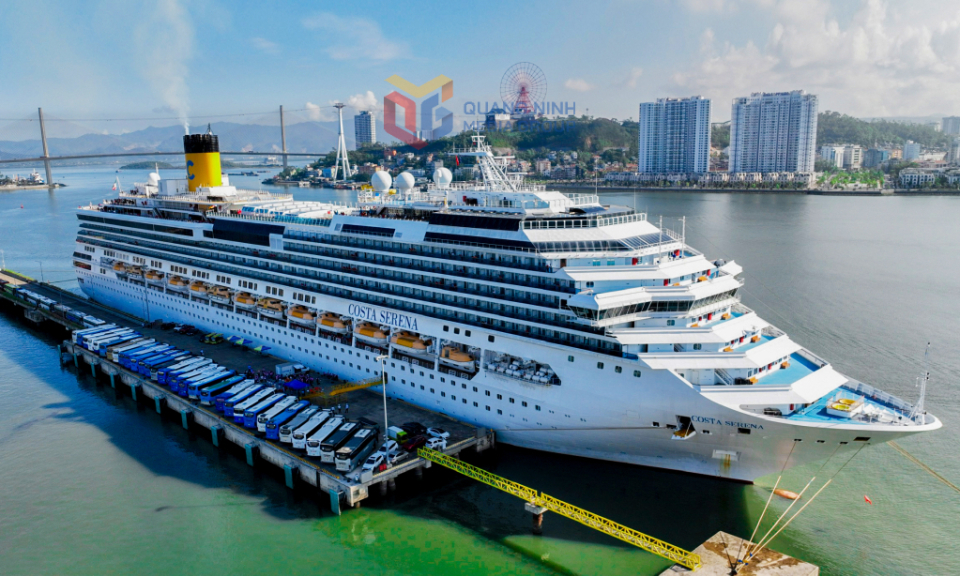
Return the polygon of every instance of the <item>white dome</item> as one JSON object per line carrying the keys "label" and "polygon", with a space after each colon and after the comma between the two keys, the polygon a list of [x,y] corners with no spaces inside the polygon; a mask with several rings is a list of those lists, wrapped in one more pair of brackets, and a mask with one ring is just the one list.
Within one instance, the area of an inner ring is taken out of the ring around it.
{"label": "white dome", "polygon": [[388,172],[383,170],[374,173],[371,177],[371,184],[377,192],[385,192],[390,189],[392,182],[392,178]]}
{"label": "white dome", "polygon": [[158,186],[161,179],[160,175],[157,172],[153,172],[148,175],[148,184],[152,186]]}
{"label": "white dome", "polygon": [[415,184],[415,178],[410,172],[406,171],[397,176],[395,183],[396,188],[405,191],[407,191],[413,188]]}
{"label": "white dome", "polygon": [[448,168],[441,167],[434,171],[433,179],[439,188],[444,188],[452,182],[453,175]]}

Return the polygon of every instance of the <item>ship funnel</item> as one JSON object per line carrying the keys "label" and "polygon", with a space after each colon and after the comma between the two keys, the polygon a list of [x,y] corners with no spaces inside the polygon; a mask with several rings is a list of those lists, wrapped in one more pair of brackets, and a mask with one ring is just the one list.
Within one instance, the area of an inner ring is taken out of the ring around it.
{"label": "ship funnel", "polygon": [[221,166],[218,137],[208,131],[208,134],[189,134],[184,136],[184,149],[186,161],[188,184],[188,191],[194,192],[201,187],[214,187],[222,185]]}

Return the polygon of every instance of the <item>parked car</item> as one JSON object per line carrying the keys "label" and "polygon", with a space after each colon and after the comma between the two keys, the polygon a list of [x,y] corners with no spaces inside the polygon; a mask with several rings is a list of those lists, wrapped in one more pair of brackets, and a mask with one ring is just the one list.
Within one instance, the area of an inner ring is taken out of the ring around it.
{"label": "parked car", "polygon": [[362,467],[362,471],[375,470],[379,468],[383,464],[385,460],[384,454],[378,452],[370,456],[365,462]]}
{"label": "parked car", "polygon": [[421,424],[416,422],[409,422],[400,426],[400,428],[406,431],[410,436],[425,435],[428,429]]}
{"label": "parked car", "polygon": [[440,438],[445,440],[450,438],[450,433],[441,428],[435,427],[431,427],[426,430],[427,435],[430,437]]}
{"label": "parked car", "polygon": [[389,455],[390,454],[396,454],[400,448],[398,443],[394,440],[388,439],[380,448],[377,452],[377,454]]}
{"label": "parked car", "polygon": [[427,441],[427,437],[420,435],[415,435],[407,440],[401,445],[404,450],[408,452],[413,452],[424,445]]}
{"label": "parked car", "polygon": [[427,439],[424,445],[426,447],[435,450],[446,450],[447,445],[446,439],[438,437],[432,437]]}
{"label": "parked car", "polygon": [[165,330],[170,330],[174,328],[175,328],[176,324],[171,322],[165,322],[160,324],[160,329]]}
{"label": "parked car", "polygon": [[223,338],[222,334],[218,333],[211,333],[204,336],[202,340],[202,343],[210,345],[215,345],[219,344],[223,342]]}

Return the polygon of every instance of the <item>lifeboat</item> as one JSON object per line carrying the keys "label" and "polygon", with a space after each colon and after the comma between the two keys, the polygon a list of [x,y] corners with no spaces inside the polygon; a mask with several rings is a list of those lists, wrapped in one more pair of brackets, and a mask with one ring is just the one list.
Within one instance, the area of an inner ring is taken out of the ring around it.
{"label": "lifeboat", "polygon": [[428,342],[415,334],[405,331],[395,335],[391,339],[391,343],[395,346],[398,351],[407,354],[422,356],[428,354]]}
{"label": "lifeboat", "polygon": [[208,298],[208,288],[207,284],[201,281],[193,281],[189,287],[191,295],[197,297]]}
{"label": "lifeboat", "polygon": [[288,310],[288,315],[293,322],[303,325],[312,326],[316,324],[316,315],[312,310],[300,305],[295,305]]}
{"label": "lifeboat", "polygon": [[132,265],[128,267],[126,271],[129,276],[138,277],[143,277],[143,271],[141,266]]}
{"label": "lifeboat", "polygon": [[168,285],[169,289],[180,292],[186,292],[188,289],[188,283],[183,277],[174,275],[168,278]]}
{"label": "lifeboat", "polygon": [[145,279],[148,284],[161,285],[164,279],[164,273],[153,270],[148,270],[145,275]]}
{"label": "lifeboat", "polygon": [[370,322],[361,322],[357,328],[355,333],[357,340],[377,346],[385,346],[388,342],[389,328],[384,326],[378,327]]}
{"label": "lifeboat", "polygon": [[126,275],[127,269],[126,265],[122,262],[115,262],[113,265],[114,272],[118,275]]}
{"label": "lifeboat", "polygon": [[208,294],[211,300],[223,304],[231,304],[233,292],[228,287],[217,285],[212,287],[208,290]]}
{"label": "lifeboat", "polygon": [[257,307],[262,315],[278,319],[283,319],[284,317],[285,308],[280,300],[273,298],[265,297],[258,300]]}
{"label": "lifeboat", "polygon": [[340,316],[336,314],[327,312],[322,315],[320,319],[320,329],[322,330],[339,334],[344,334],[348,332],[348,328],[345,320]]}
{"label": "lifeboat", "polygon": [[454,346],[443,346],[439,359],[440,363],[454,367],[468,372],[472,372],[476,371],[476,364],[474,356]]}
{"label": "lifeboat", "polygon": [[252,309],[256,307],[256,300],[250,293],[244,292],[240,292],[234,296],[234,300],[237,306],[241,308]]}

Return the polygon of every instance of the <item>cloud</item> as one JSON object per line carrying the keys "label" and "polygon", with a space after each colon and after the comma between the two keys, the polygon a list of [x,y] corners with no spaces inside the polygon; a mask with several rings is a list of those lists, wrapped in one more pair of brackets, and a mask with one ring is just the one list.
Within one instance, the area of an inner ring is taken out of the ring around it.
{"label": "cloud", "polygon": [[635,88],[637,85],[639,80],[643,73],[643,69],[639,67],[633,67],[630,72],[627,76],[621,83],[626,87],[631,88]]}
{"label": "cloud", "polygon": [[322,121],[327,122],[336,119],[336,115],[333,113],[333,109],[329,105],[325,106],[314,104],[307,101],[305,105],[307,116],[311,121]]}
{"label": "cloud", "polygon": [[565,87],[572,90],[582,92],[586,92],[591,90],[595,87],[586,81],[582,79],[576,78],[572,78],[567,80],[564,84]]}
{"label": "cloud", "polygon": [[377,22],[363,18],[345,18],[329,13],[320,13],[303,20],[302,24],[306,29],[324,31],[323,37],[329,39],[330,44],[325,50],[330,57],[336,60],[365,60],[382,62],[409,57],[409,48],[406,43],[393,41],[386,38]]}
{"label": "cloud", "polygon": [[[345,116],[351,116],[361,111],[368,111],[380,114],[381,104],[375,95],[371,90],[366,92],[357,94],[351,96],[344,102],[348,108],[345,112]],[[334,100],[330,100],[326,105],[315,104],[309,101],[305,105],[307,117],[312,121],[328,122],[338,120],[338,115],[336,109],[332,106],[338,101]]]}
{"label": "cloud", "polygon": [[[729,103],[732,98],[756,92],[801,89],[820,96],[820,110],[834,109],[857,116],[923,115],[943,111],[960,111],[960,14],[955,7],[892,5],[876,0],[863,0],[841,23],[834,15],[834,7],[825,0],[752,0],[772,18],[765,42],[756,42],[720,37],[708,27],[701,35],[698,63],[674,74],[668,83],[670,88],[708,95],[721,104]],[[719,105],[714,108],[723,115]]]}
{"label": "cloud", "polygon": [[358,94],[349,97],[346,102],[347,105],[353,108],[358,112],[363,111],[377,112],[380,108],[381,104],[372,91],[367,91],[366,93]]}
{"label": "cloud", "polygon": [[153,10],[146,13],[136,29],[134,47],[135,58],[140,73],[161,97],[167,107],[173,110],[184,124],[186,129],[189,115],[188,64],[193,52],[194,30],[189,14],[178,0],[158,0],[155,4]]}
{"label": "cloud", "polygon": [[253,47],[267,54],[275,55],[280,53],[280,48],[276,43],[261,37],[255,37],[250,40]]}

